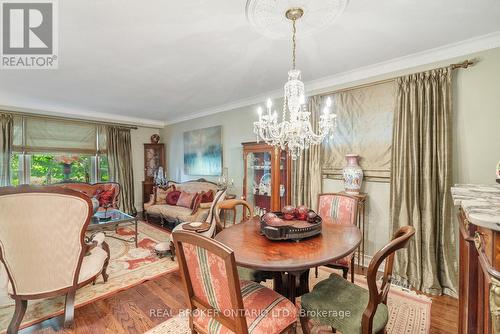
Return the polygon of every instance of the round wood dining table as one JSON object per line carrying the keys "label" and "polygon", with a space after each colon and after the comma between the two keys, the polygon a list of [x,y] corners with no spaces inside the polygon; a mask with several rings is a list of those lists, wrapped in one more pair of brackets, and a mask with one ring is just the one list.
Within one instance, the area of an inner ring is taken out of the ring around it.
{"label": "round wood dining table", "polygon": [[309,291],[309,269],[330,263],[354,252],[361,242],[361,233],[358,227],[354,225],[344,225],[332,223],[329,218],[323,219],[322,234],[298,241],[273,241],[260,234],[260,220],[257,216],[249,220],[226,228],[216,235],[215,239],[233,249],[237,265],[255,270],[268,271],[274,272],[274,289],[295,303],[295,298]]}

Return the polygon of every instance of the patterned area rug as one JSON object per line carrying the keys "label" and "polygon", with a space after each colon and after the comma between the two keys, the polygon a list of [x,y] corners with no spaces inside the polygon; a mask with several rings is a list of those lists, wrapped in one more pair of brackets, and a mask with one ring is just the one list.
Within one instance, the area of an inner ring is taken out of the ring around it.
{"label": "patterned area rug", "polygon": [[[398,334],[402,333],[409,334],[417,334],[429,333],[430,327],[431,303],[431,299],[423,295],[418,295],[413,292],[404,290],[396,286],[392,286],[388,296],[389,318],[389,322],[386,328],[388,334]],[[164,322],[147,332],[147,334],[186,334],[190,333],[187,317],[176,316]],[[331,272],[336,272],[328,268],[320,267],[318,278],[314,277],[314,270],[311,270],[310,282],[311,288],[320,281],[328,278]],[[332,333],[330,328],[323,326],[315,326],[312,330],[313,333],[323,334],[324,333]],[[366,277],[359,275],[355,275],[355,284],[367,289],[366,281]],[[297,325],[297,333],[302,333],[299,322]],[[271,287],[273,282],[267,281],[264,285]]]}
{"label": "patterned area rug", "polygon": [[[76,296],[76,307],[79,307],[129,288],[178,268],[177,262],[171,261],[170,257],[160,259],[151,252],[156,242],[168,240],[170,233],[166,231],[143,222],[139,222],[138,229],[138,245],[136,249],[134,244],[108,237],[105,241],[109,244],[111,257],[107,272],[109,276],[108,282],[104,283],[101,275],[95,285],[90,284],[78,290]],[[64,305],[64,296],[28,302],[28,308],[21,327],[23,328],[63,313]],[[0,332],[4,332],[8,326],[14,311],[14,306],[0,307]],[[131,227],[121,227],[115,232],[105,232],[109,235],[128,239],[134,235],[133,226]]]}

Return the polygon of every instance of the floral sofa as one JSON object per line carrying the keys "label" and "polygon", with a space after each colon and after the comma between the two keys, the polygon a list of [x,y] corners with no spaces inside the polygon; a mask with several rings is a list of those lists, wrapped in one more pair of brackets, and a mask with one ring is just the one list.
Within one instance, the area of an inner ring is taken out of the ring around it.
{"label": "floral sofa", "polygon": [[105,210],[106,207],[119,209],[118,198],[120,191],[120,187],[119,183],[113,182],[103,182],[101,183],[96,183],[92,184],[88,183],[60,183],[55,185],[59,187],[72,189],[83,193],[99,202],[99,211]]}
{"label": "floral sofa", "polygon": [[[153,192],[150,196],[150,201],[144,204],[145,217],[147,221],[154,217],[160,218],[162,225],[165,221],[176,224],[182,222],[191,222],[198,221],[202,222],[206,220],[210,206],[214,196],[218,189],[217,184],[203,179],[181,182],[169,181],[165,187],[161,187],[157,186],[153,188]],[[200,197],[193,198],[190,205],[181,203],[182,197],[175,198],[175,192],[191,194],[193,196],[199,195]]]}

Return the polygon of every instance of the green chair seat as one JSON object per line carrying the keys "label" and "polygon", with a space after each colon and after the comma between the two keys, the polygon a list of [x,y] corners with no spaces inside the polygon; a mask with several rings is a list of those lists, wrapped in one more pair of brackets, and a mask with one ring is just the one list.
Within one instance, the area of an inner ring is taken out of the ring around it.
{"label": "green chair seat", "polygon": [[[362,315],[369,301],[369,292],[363,288],[349,282],[338,275],[332,274],[329,278],[320,282],[314,287],[312,292],[306,294],[301,297],[301,305],[304,310],[308,312],[307,316],[323,325],[331,326],[344,334],[357,334],[361,333],[361,325]],[[373,322],[373,333],[377,333],[383,329],[388,321],[388,310],[386,304],[379,304]]]}
{"label": "green chair seat", "polygon": [[238,266],[237,268],[239,276],[239,279],[242,280],[253,281],[259,283],[264,281],[268,279],[272,279],[274,277],[273,276],[272,272],[260,271]]}

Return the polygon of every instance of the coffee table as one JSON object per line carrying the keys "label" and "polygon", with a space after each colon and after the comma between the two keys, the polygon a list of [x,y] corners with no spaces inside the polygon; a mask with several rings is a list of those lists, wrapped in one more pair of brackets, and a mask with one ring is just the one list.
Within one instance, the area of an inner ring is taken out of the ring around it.
{"label": "coffee table", "polygon": [[[135,217],[127,214],[116,209],[110,209],[106,211],[98,212],[92,217],[87,229],[89,231],[103,232],[108,237],[116,239],[127,242],[134,242],[136,248],[138,241],[138,219]],[[135,234],[132,238],[126,239],[117,237],[113,235],[109,235],[104,232],[109,231],[116,231],[119,225],[123,226],[134,225]]]}

